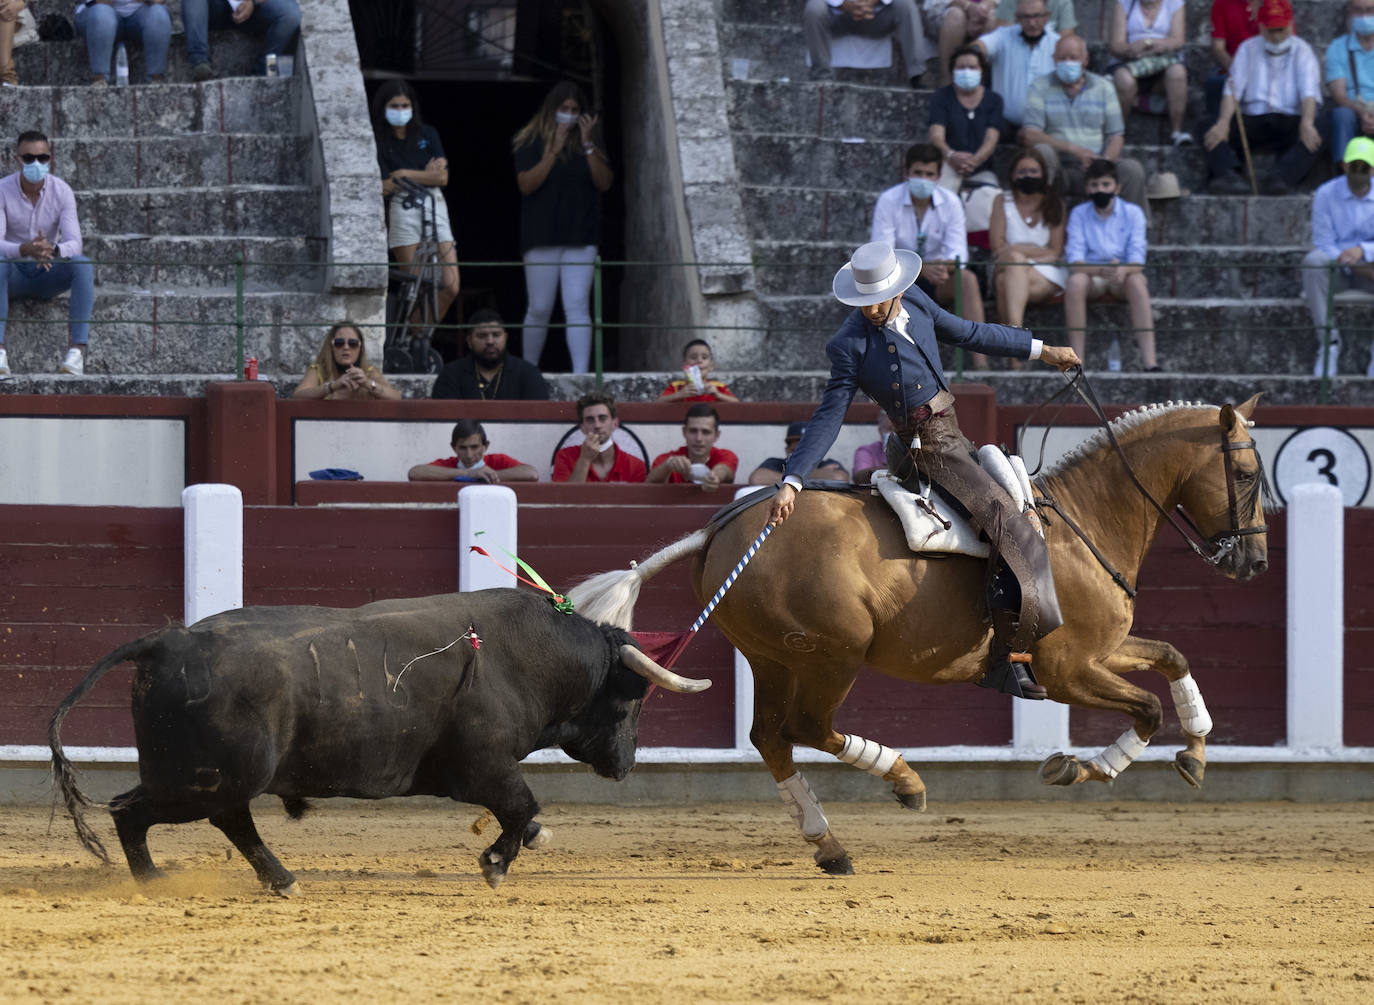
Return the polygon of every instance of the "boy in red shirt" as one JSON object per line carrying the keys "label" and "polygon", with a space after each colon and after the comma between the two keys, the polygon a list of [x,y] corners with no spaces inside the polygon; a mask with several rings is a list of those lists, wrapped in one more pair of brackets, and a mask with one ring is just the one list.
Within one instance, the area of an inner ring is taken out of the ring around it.
{"label": "boy in red shirt", "polygon": [[642,460],[616,447],[612,438],[619,425],[615,410],[615,398],[607,392],[593,391],[578,398],[577,405],[579,425],[585,437],[581,445],[564,448],[556,453],[552,481],[575,483],[602,482],[643,483],[647,472]]}
{"label": "boy in red shirt", "polygon": [[738,458],[734,453],[714,446],[719,437],[719,418],[715,409],[709,404],[695,404],[688,409],[682,429],[685,446],[655,457],[647,478],[647,482],[677,484],[696,483],[706,492],[716,491],[722,484],[733,482],[738,465]]}
{"label": "boy in red shirt", "polygon": [[[717,401],[738,402],[737,398],[723,382],[710,377],[713,367],[713,357],[708,342],[698,339],[685,344],[683,351],[684,378],[673,379],[660,395],[660,402],[688,401],[693,402],[712,402]],[[692,367],[697,369],[698,382],[692,379]]]}
{"label": "boy in red shirt", "polygon": [[411,467],[407,477],[412,481],[449,481],[495,483],[517,481],[538,481],[538,475],[533,467],[505,454],[486,452],[489,442],[481,423],[463,418],[455,424],[451,438],[454,456]]}

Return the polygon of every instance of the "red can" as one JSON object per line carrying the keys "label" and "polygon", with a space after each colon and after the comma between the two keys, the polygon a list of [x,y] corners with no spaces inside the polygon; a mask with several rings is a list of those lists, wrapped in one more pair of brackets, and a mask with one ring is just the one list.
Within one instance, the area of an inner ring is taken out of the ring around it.
{"label": "red can", "polygon": [[245,380],[254,381],[258,380],[258,361],[256,357],[251,357],[246,360],[244,371]]}

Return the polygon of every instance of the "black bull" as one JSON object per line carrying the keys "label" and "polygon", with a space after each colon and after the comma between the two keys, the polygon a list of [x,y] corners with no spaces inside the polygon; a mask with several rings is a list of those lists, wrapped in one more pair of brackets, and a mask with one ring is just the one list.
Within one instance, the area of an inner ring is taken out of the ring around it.
{"label": "black bull", "polygon": [[158,876],[145,840],[150,825],[208,819],[240,849],[265,885],[280,893],[296,893],[295,878],[261,842],[250,813],[249,800],[263,793],[279,795],[294,816],[305,810],[304,797],[435,795],[486,806],[503,830],[478,859],[488,884],[498,886],[521,847],[542,843],[537,803],[520,773],[519,762],[535,749],[556,746],[608,778],[622,779],[634,766],[639,711],[650,681],[677,691],[700,691],[710,683],[683,678],[654,664],[624,631],[556,611],[547,597],[506,589],[373,603],[359,608],[256,607],[222,613],[187,627],[172,627],[124,645],[102,660],[61,704],[48,725],[54,776],[83,845],[108,862],[104,847],[83,817],[82,808],[92,804],[79,789],[58,735],[67,712],[105,673],[126,660],[136,663],[132,704],[141,783],[108,804],[131,871],[139,880]]}

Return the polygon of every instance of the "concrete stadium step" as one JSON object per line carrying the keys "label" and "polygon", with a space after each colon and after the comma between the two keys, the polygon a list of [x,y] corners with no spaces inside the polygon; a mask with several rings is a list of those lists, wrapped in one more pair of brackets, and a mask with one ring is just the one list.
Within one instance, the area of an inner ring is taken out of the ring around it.
{"label": "concrete stadium step", "polygon": [[113,234],[86,238],[84,251],[96,264],[96,288],[121,287],[153,293],[169,289],[182,296],[194,288],[212,287],[227,288],[234,284],[236,255],[243,255],[245,288],[250,291],[289,290],[312,292],[324,287],[325,240],[307,237],[201,236],[158,236]]}
{"label": "concrete stadium step", "polygon": [[75,192],[84,230],[92,235],[116,234],[133,235],[205,235],[314,236],[318,226],[318,195],[310,185],[240,185],[229,186],[95,190]]}
{"label": "concrete stadium step", "polygon": [[268,185],[300,185],[308,183],[308,159],[313,139],[307,136],[217,133],[146,138],[103,137],[96,139],[60,139],[59,159],[60,176],[77,190],[148,189],[183,187],[200,189],[249,184]]}
{"label": "concrete stadium step", "polygon": [[[92,75],[85,43],[79,38],[70,41],[34,42],[14,49],[14,60],[21,85],[89,85]],[[209,38],[211,61],[218,77],[252,76],[263,38],[244,31],[224,30],[211,32]],[[182,82],[191,81],[185,38],[180,29],[180,5],[168,4],[169,9],[175,8],[174,29],[168,52],[167,80]],[[126,48],[129,60],[131,85],[145,81],[145,64],[141,44],[129,43]],[[61,12],[69,18],[70,8]]]}

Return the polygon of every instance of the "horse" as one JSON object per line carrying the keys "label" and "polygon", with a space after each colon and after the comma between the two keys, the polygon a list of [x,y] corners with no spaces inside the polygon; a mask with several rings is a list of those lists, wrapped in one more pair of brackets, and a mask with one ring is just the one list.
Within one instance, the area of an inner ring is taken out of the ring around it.
{"label": "horse", "polygon": [[[756,683],[751,740],[777,783],[780,795],[825,873],[852,873],[849,855],[832,833],[819,801],[794,764],[792,746],[803,743],[884,779],[904,807],[925,810],[926,786],[898,752],[876,741],[835,731],[831,722],[864,665],[897,679],[940,684],[977,681],[986,667],[992,632],[983,606],[986,560],[956,556],[927,558],[912,553],[894,513],[875,495],[812,490],[800,492],[792,517],[777,526],[713,613],[720,631],[748,659]],[[1033,666],[1050,699],[1073,706],[1125,712],[1133,723],[1114,743],[1086,763],[1065,752],[1054,754],[1040,766],[1041,781],[1058,786],[1109,780],[1134,761],[1163,722],[1160,699],[1123,679],[1125,673],[1151,669],[1166,677],[1187,739],[1174,764],[1187,783],[1200,788],[1211,721],[1186,659],[1172,644],[1131,635],[1137,574],[1156,535],[1180,508],[1216,553],[1196,549],[1229,579],[1246,580],[1267,570],[1263,468],[1248,431],[1258,395],[1238,406],[1178,402],[1144,406],[1121,415],[1048,468],[1035,480],[1037,509],[1043,526],[1065,622],[1034,645]],[[769,507],[754,505],[727,522],[719,518],[625,570],[595,575],[569,592],[579,612],[629,631],[641,585],[670,564],[694,556],[693,585],[702,602],[726,578],[767,522]]]}

